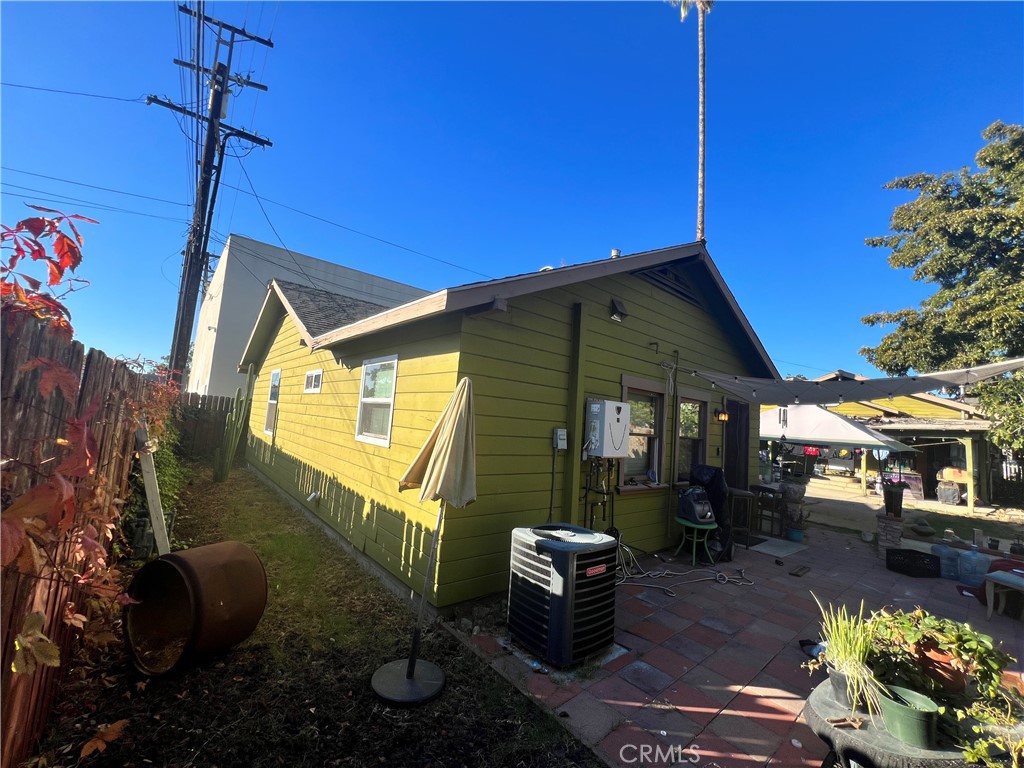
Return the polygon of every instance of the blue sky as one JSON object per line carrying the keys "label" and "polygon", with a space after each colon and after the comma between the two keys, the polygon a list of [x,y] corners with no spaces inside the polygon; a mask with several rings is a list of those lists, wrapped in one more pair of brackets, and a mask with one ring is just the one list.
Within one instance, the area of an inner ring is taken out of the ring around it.
{"label": "blue sky", "polygon": [[[393,3],[207,2],[206,13],[274,41],[275,48],[240,44],[232,68],[270,86],[267,94],[248,89],[232,97],[228,122],[272,140],[274,144],[226,162],[211,251],[232,231],[430,290],[606,257],[612,247],[630,253],[692,241],[695,231],[697,124],[696,17],[681,22],[668,3]],[[886,264],[887,251],[865,247],[864,238],[886,233],[893,208],[909,197],[881,186],[901,174],[954,170],[973,163],[984,128],[995,120],[1024,123],[1024,5],[1017,3],[751,3],[719,1],[708,18],[707,248],[781,373],[816,376],[838,368],[876,375],[857,350],[883,334],[859,322],[866,313],[915,306],[933,290]],[[131,99],[151,94],[182,102],[181,71],[171,59],[189,59],[187,18],[172,3],[5,2],[0,5],[2,221],[10,225],[27,214],[26,200],[97,218],[100,226],[86,225],[82,275],[92,284],[69,299],[78,338],[115,356],[159,359],[169,351],[181,259],[194,192],[188,142],[173,113],[158,106],[34,90],[44,88]],[[247,176],[264,201],[265,215],[251,194]]]}

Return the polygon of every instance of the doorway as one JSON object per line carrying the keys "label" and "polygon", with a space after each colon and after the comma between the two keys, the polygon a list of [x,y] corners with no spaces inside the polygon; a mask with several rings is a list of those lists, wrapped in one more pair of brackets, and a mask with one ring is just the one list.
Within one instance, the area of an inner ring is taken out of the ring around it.
{"label": "doorway", "polygon": [[724,461],[723,472],[728,486],[746,490],[749,484],[750,436],[750,407],[748,403],[734,400],[726,400],[725,409],[730,417],[724,426]]}

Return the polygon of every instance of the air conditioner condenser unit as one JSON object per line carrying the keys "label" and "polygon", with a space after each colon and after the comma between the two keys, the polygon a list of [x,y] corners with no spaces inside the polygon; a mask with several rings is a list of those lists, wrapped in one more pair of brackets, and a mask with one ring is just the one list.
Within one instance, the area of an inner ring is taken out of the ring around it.
{"label": "air conditioner condenser unit", "polygon": [[570,524],[561,523],[514,529],[512,533],[508,611],[508,629],[513,642],[552,666],[563,667],[583,661],[610,646],[614,640],[616,559],[617,542],[613,537]]}

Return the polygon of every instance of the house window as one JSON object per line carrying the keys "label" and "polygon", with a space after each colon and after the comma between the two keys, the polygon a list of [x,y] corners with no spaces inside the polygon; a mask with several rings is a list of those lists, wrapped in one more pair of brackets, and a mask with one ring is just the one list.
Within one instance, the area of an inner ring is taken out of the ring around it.
{"label": "house window", "polygon": [[628,390],[627,401],[630,406],[629,452],[622,466],[622,483],[633,484],[659,480],[659,452],[662,420],[661,415],[663,396],[659,393],[637,390]]}
{"label": "house window", "polygon": [[356,440],[383,446],[389,446],[394,401],[397,366],[397,355],[364,361],[357,423]]}
{"label": "house window", "polygon": [[692,464],[703,464],[705,460],[705,430],[707,405],[703,402],[679,397],[678,403],[677,470],[676,477],[677,481],[685,481],[689,480]]}
{"label": "house window", "polygon": [[264,428],[265,433],[270,434],[274,433],[276,421],[281,377],[281,369],[276,369],[271,372],[270,384],[268,396],[268,402]]}
{"label": "house window", "polygon": [[323,370],[321,368],[316,370],[308,371],[305,376],[304,389],[304,393],[319,393],[321,390]]}

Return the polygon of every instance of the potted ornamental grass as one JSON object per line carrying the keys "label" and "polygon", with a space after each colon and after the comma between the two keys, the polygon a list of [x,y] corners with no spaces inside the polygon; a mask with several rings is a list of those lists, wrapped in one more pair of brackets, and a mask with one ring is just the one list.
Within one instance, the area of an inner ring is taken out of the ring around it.
{"label": "potted ornamental grass", "polygon": [[1024,696],[1004,683],[1006,667],[1015,660],[1000,649],[989,635],[974,630],[969,624],[935,615],[919,607],[909,611],[885,608],[865,616],[863,602],[855,615],[844,606],[825,605],[812,594],[821,612],[821,651],[817,658],[803,665],[812,670],[824,667],[828,672],[835,701],[857,710],[880,714],[887,730],[895,737],[920,748],[934,748],[940,735],[945,743],[959,745],[968,759],[994,766],[1010,754],[1014,766],[1024,765]]}
{"label": "potted ornamental grass", "polygon": [[885,691],[882,683],[875,677],[870,661],[874,645],[872,624],[864,617],[864,604],[862,600],[857,614],[853,614],[844,606],[826,606],[812,593],[821,613],[820,633],[822,650],[816,658],[803,664],[810,670],[825,668],[829,678],[836,701],[854,711],[859,709],[866,710],[871,716],[880,711],[880,700]]}

